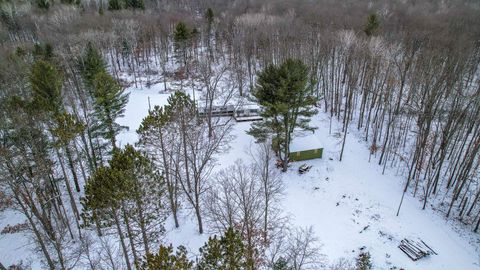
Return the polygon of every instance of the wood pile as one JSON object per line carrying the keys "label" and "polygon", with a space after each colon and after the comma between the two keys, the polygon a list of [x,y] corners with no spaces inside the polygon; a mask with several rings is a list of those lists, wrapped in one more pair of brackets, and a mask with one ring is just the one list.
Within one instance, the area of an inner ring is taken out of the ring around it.
{"label": "wood pile", "polygon": [[414,261],[418,261],[417,260],[432,254],[437,255],[437,253],[432,249],[423,241],[419,238],[416,242],[415,240],[403,239],[398,247],[410,258]]}

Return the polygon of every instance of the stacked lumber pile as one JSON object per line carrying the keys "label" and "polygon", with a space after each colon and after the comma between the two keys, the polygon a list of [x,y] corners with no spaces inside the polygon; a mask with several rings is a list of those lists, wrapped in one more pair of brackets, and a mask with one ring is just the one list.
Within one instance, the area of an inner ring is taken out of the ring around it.
{"label": "stacked lumber pile", "polygon": [[417,260],[432,254],[437,255],[437,253],[432,249],[423,241],[419,238],[416,242],[415,240],[403,239],[398,247],[410,258],[414,261],[418,261]]}

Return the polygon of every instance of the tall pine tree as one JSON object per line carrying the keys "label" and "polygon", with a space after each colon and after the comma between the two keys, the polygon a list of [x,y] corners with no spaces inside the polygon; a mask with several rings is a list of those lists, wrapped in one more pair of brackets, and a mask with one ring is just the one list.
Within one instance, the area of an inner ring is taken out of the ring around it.
{"label": "tall pine tree", "polygon": [[174,32],[174,40],[175,50],[177,54],[178,61],[183,64],[184,67],[187,68],[187,51],[190,41],[191,36],[191,32],[188,28],[186,24],[183,22],[179,22],[178,24],[177,22]]}
{"label": "tall pine tree", "polygon": [[81,75],[84,87],[82,90],[86,90],[79,93],[79,99],[83,112],[83,116],[86,123],[86,133],[84,139],[87,152],[87,156],[91,170],[94,171],[98,166],[103,165],[103,156],[104,156],[109,144],[102,140],[102,128],[100,120],[94,114],[94,87],[93,85],[95,76],[101,72],[106,72],[106,64],[100,53],[91,42],[89,42],[84,53],[80,58],[77,64],[78,69]]}
{"label": "tall pine tree", "polygon": [[179,228],[178,213],[180,205],[178,198],[179,190],[179,186],[178,179],[172,164],[172,160],[174,160],[174,155],[175,149],[172,145],[172,139],[177,136],[177,135],[170,131],[171,115],[165,112],[165,107],[155,106],[142,121],[140,126],[137,131],[139,138],[138,144],[145,149],[148,153],[159,161],[158,166],[162,171],[164,178],[168,194],[169,204],[176,228]]}
{"label": "tall pine tree", "polygon": [[41,121],[44,126],[51,134],[53,141],[52,145],[57,157],[57,161],[60,165],[64,180],[70,200],[72,209],[77,218],[76,222],[80,217],[69,180],[69,176],[64,165],[64,157],[62,151],[67,155],[68,164],[75,183],[76,190],[80,192],[79,181],[75,169],[70,143],[81,131],[81,126],[76,126],[78,121],[66,113],[63,103],[62,96],[63,78],[57,68],[51,63],[44,60],[36,60],[32,67],[30,77],[30,84],[33,94],[33,99],[32,103],[37,115],[43,121]]}
{"label": "tall pine tree", "polygon": [[123,130],[129,129],[128,127],[119,125],[116,121],[117,118],[124,117],[125,107],[128,102],[128,98],[129,94],[124,94],[124,88],[109,74],[105,71],[101,71],[95,75],[93,82],[94,114],[99,121],[97,127],[102,137],[110,141],[113,150],[116,148],[116,136]]}
{"label": "tall pine tree", "polygon": [[[155,243],[156,239],[161,239],[165,231],[163,224],[167,214],[163,211],[164,183],[152,164],[151,160],[135,149],[129,144],[123,149],[115,149],[108,167],[100,167],[87,182],[85,189],[85,196],[82,200],[84,211],[83,217],[87,226],[93,221],[102,228],[108,228],[115,225],[118,234],[125,253],[133,255],[133,263],[139,269],[143,250],[146,255],[150,253],[151,244]],[[125,262],[129,263],[128,255]],[[128,240],[129,245],[125,244]],[[125,250],[129,247],[130,251]]]}
{"label": "tall pine tree", "polygon": [[[84,56],[79,61],[79,67],[85,86],[90,94],[94,109],[92,122],[89,126],[89,136],[104,138],[110,142],[112,149],[116,148],[116,135],[127,128],[116,123],[117,118],[124,116],[125,107],[128,101],[128,94],[124,94],[124,88],[108,73],[106,64],[98,50],[89,42]],[[104,145],[100,145],[99,150],[101,151]]]}
{"label": "tall pine tree", "polygon": [[100,167],[95,172],[87,181],[85,187],[85,196],[81,201],[83,208],[82,215],[86,226],[94,222],[101,227],[109,227],[114,224],[119,238],[123,253],[128,270],[132,269],[125,239],[124,232],[122,228],[121,214],[120,210],[124,202],[130,196],[128,178],[124,177],[123,173],[119,170],[109,167]]}
{"label": "tall pine tree", "polygon": [[84,54],[80,59],[78,63],[78,66],[85,84],[89,91],[92,91],[94,78],[98,73],[106,71],[107,66],[100,53],[94,46],[91,42],[87,42],[86,50]]}
{"label": "tall pine tree", "polygon": [[288,160],[293,133],[295,129],[310,130],[315,130],[309,125],[310,119],[317,111],[314,107],[316,105],[317,99],[312,90],[313,84],[310,82],[308,74],[308,67],[299,60],[288,59],[279,66],[269,65],[263,71],[258,74],[257,86],[252,93],[256,100],[265,109],[260,113],[264,120],[260,122],[253,123],[251,129],[247,132],[256,138],[257,141],[264,141],[271,136],[274,149],[283,165],[283,171],[287,170]]}
{"label": "tall pine tree", "polygon": [[[115,151],[110,162],[110,166],[114,169],[120,171],[126,179],[126,188],[129,194],[129,201],[122,206],[125,217],[125,223],[132,239],[131,247],[136,247],[136,243],[142,243],[135,249],[141,249],[148,253],[150,252],[150,246],[156,239],[160,239],[164,232],[163,222],[165,221],[166,215],[164,208],[164,181],[155,168],[151,160],[141,152],[136,150],[132,145],[126,145],[124,149]],[[135,251],[132,251],[135,256]]]}
{"label": "tall pine tree", "polygon": [[59,113],[62,107],[62,96],[61,92],[63,84],[63,80],[61,75],[57,68],[52,64],[44,60],[38,60],[32,65],[30,76],[30,84],[33,94],[33,103],[41,110],[50,112],[54,114]]}

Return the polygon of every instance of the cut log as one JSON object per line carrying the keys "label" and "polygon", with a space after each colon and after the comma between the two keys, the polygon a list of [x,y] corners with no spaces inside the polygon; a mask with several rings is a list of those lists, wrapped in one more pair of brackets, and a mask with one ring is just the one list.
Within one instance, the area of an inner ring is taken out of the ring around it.
{"label": "cut log", "polygon": [[415,261],[424,257],[432,254],[436,255],[438,254],[426,244],[423,240],[419,239],[416,241],[408,239],[403,239],[398,247],[410,258],[414,261]]}

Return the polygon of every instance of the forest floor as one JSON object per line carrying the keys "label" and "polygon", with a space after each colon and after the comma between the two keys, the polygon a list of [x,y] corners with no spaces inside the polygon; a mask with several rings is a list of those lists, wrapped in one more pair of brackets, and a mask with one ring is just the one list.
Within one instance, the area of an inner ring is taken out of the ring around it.
{"label": "forest floor", "polygon": [[[374,269],[396,269],[449,270],[456,269],[461,270],[480,269],[480,240],[478,235],[460,227],[455,222],[447,221],[438,213],[430,209],[422,210],[422,202],[407,193],[399,217],[396,213],[402,193],[404,178],[396,175],[395,171],[387,168],[384,175],[374,158],[369,162],[368,146],[356,131],[351,130],[347,138],[343,160],[339,161],[342,137],[340,124],[333,120],[331,133],[329,133],[330,120],[328,114],[320,113],[311,121],[313,125],[319,127],[315,134],[324,145],[323,159],[292,163],[290,168],[283,176],[285,191],[281,204],[284,211],[283,215],[289,218],[292,225],[304,227],[312,226],[322,246],[321,252],[326,255],[326,263],[330,264],[342,257],[349,259],[355,258],[361,249],[371,252]],[[164,93],[163,84],[159,83],[149,88],[129,88],[130,97],[124,117],[117,122],[130,127],[130,131],[120,134],[119,141],[122,145],[135,143],[137,139],[135,131],[148,111],[149,105],[164,105],[169,95]],[[164,242],[172,242],[174,246],[185,245],[193,256],[208,238],[208,234],[198,235],[194,217],[185,210],[180,220],[181,226],[178,230],[174,228],[172,220],[167,220],[167,238]],[[7,265],[21,260],[33,262],[33,269],[37,269],[38,265],[25,236],[20,233],[0,235],[0,261]],[[239,159],[248,159],[248,150],[254,142],[252,137],[244,132],[249,129],[251,122],[236,123],[233,130],[235,138],[230,144],[230,150],[218,158],[218,169],[232,164]],[[415,239],[420,238],[439,254],[413,262],[397,247],[403,238]],[[0,230],[8,224],[12,225],[22,221],[21,216],[6,210],[0,219]],[[304,163],[314,166],[308,173],[301,175],[297,173],[298,167]]]}

